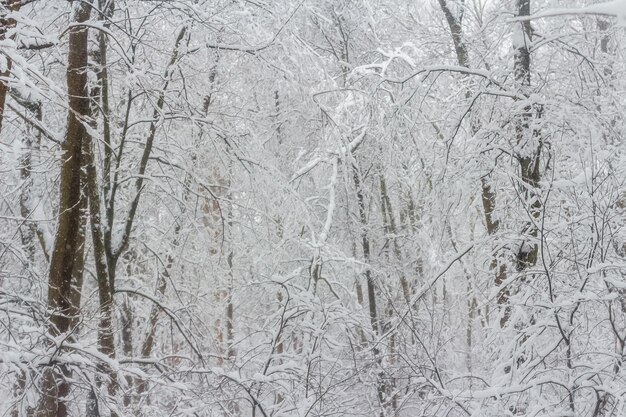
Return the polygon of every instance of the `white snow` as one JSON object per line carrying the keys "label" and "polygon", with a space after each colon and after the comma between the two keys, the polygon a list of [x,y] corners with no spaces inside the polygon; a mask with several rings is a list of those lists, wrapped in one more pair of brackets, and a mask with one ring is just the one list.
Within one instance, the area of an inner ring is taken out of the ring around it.
{"label": "white snow", "polygon": [[[626,26],[626,0],[613,0],[615,1],[606,2],[587,6],[580,8],[566,8],[550,9],[530,16],[528,19],[533,19],[556,16],[571,15],[600,15],[613,16],[617,17],[619,26]],[[518,20],[526,20],[525,18]]]}

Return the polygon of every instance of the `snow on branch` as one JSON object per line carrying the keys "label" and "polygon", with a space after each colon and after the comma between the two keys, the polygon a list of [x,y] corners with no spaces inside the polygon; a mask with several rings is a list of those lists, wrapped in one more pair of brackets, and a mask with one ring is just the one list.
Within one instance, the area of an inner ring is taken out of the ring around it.
{"label": "snow on branch", "polygon": [[593,15],[612,16],[617,17],[619,26],[623,26],[626,25],[626,0],[615,0],[613,1],[590,5],[580,8],[563,8],[551,9],[528,16],[511,19],[511,21],[527,21],[542,18],[573,15]]}
{"label": "snow on branch", "polygon": [[354,152],[359,146],[365,138],[367,130],[365,127],[367,123],[356,130],[362,129],[362,132],[349,142],[347,146],[342,146],[337,150],[331,150],[327,151],[328,156],[322,156],[314,158],[301,168],[294,173],[289,181],[292,182],[309,172],[322,162],[331,162],[332,159]]}

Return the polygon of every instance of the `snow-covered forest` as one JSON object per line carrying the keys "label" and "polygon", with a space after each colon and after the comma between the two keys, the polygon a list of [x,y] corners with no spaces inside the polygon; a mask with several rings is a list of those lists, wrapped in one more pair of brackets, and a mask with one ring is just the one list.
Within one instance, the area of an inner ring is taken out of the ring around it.
{"label": "snow-covered forest", "polygon": [[0,417],[192,416],[199,417],[385,417],[626,416],[626,1],[576,0],[0,0]]}

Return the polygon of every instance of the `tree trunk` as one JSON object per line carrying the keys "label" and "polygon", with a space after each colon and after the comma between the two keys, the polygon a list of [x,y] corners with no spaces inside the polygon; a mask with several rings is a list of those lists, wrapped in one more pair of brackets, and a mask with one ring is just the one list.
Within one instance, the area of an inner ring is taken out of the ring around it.
{"label": "tree trunk", "polygon": [[[380,175],[381,209],[383,218],[383,222],[387,233],[392,242],[393,252],[398,265],[402,265],[402,254],[398,243],[397,234],[398,232],[390,198],[387,191],[387,187],[385,179],[383,175]],[[403,270],[399,270],[399,278],[405,303],[410,303],[410,293],[411,287],[405,275]]]}
{"label": "tree trunk", "polygon": [[[464,39],[462,24],[462,14],[456,16],[450,8],[447,0],[438,0],[447,22],[449,26],[455,49],[458,64],[463,67],[470,68],[469,55]],[[495,236],[499,230],[499,221],[494,218],[496,203],[496,193],[489,181],[488,176],[481,178],[481,195],[487,233],[491,236]],[[501,287],[508,277],[506,265],[498,261],[496,253],[493,253],[490,268],[495,275],[494,281],[495,287]],[[502,327],[507,323],[510,313],[510,308],[508,307],[509,291],[507,288],[502,288],[498,294],[497,301],[499,306],[504,309],[501,318],[500,323]],[[479,127],[473,120],[470,127],[472,135],[477,135]],[[469,89],[465,95],[469,97],[473,94]]]}
{"label": "tree trunk", "polygon": [[[66,334],[71,330],[71,314],[77,307],[72,305],[72,280],[76,257],[80,249],[80,219],[82,142],[87,132],[81,119],[89,116],[89,100],[87,88],[88,42],[88,29],[79,25],[70,26],[69,33],[67,79],[69,102],[68,124],[65,139],[62,146],[63,152],[59,190],[59,217],[54,247],[51,255],[48,290],[48,306],[51,315],[49,321],[48,332],[53,339]],[[65,397],[69,394],[70,386],[68,381],[69,371],[66,366],[54,365],[52,357],[50,367],[45,368],[41,388],[41,397],[35,415],[39,417],[66,417],[68,413]],[[74,23],[82,23],[89,19],[91,7],[87,2],[72,3]]]}
{"label": "tree trunk", "polygon": [[[353,164],[353,180],[355,184],[356,193],[359,212],[359,218],[361,225],[361,247],[365,263],[369,264],[370,260],[370,243],[367,231],[367,216],[365,206],[365,199],[362,188],[361,181],[357,168]],[[370,323],[373,331],[378,335],[379,333],[379,321],[376,302],[377,302],[376,291],[369,265],[367,265],[365,273],[369,309]]]}
{"label": "tree trunk", "polygon": [[[100,322],[98,332],[98,344],[100,352],[110,358],[115,358],[115,346],[113,330],[113,297],[111,283],[114,278],[115,260],[109,260],[105,249],[100,204],[100,198],[96,170],[95,166],[93,145],[89,136],[85,134],[85,167],[86,171],[92,241],[94,249],[94,256],[99,298]],[[117,377],[114,371],[102,363],[101,368],[102,372],[108,375],[109,380],[108,389],[110,395],[114,395],[117,390]],[[87,413],[95,415],[96,411],[92,410]]]}
{"label": "tree trunk", "polygon": [[[144,358],[150,358],[153,350],[161,307],[156,304],[153,304],[149,316],[147,326],[147,333],[141,348],[141,356]],[[167,261],[163,273],[158,275],[156,294],[158,298],[163,299],[164,297],[167,286],[167,280],[170,279],[169,271],[173,265],[174,259],[173,255],[170,253],[167,257]],[[178,242],[180,229],[180,224],[177,224],[174,229],[174,240],[172,245],[174,249],[178,246]],[[138,394],[143,394],[147,389],[147,382],[144,380],[139,380],[137,387]]]}
{"label": "tree trunk", "polygon": [[[364,261],[366,265],[365,275],[368,301],[370,322],[375,338],[378,338],[382,334],[382,329],[378,313],[376,289],[370,266],[370,242],[368,232],[368,223],[366,211],[365,198],[363,191],[361,179],[356,165],[352,165],[353,173],[353,179],[355,186],[361,231],[361,247],[363,254]],[[376,363],[379,368],[377,386],[377,392],[379,401],[381,405],[381,416],[385,415],[384,411],[387,401],[386,397],[387,391],[387,387],[384,381],[384,372],[382,365],[382,360],[381,353],[375,340],[372,350]]]}
{"label": "tree trunk", "polygon": [[[7,95],[9,89],[7,81],[0,81],[0,130],[1,132],[4,119],[4,112]],[[16,23],[15,19],[9,19],[2,17],[0,20],[0,41],[5,40],[6,32],[10,29],[15,27]],[[8,11],[11,12],[19,11],[21,7],[21,0],[3,0],[1,3],[3,8]],[[0,78],[7,78],[11,75],[12,62],[11,58],[6,55],[6,68],[4,71],[0,71]]]}
{"label": "tree trunk", "polygon": [[[518,157],[520,166],[522,185],[521,195],[526,199],[522,202],[528,205],[527,209],[532,218],[526,227],[530,242],[522,242],[516,256],[516,267],[520,273],[537,264],[538,252],[538,246],[536,242],[538,231],[534,223],[541,216],[542,204],[539,192],[539,182],[541,178],[540,167],[540,162],[542,150],[542,143],[539,131],[531,126],[532,119],[541,117],[541,107],[536,105],[528,105],[515,126],[517,145],[522,151]],[[519,91],[525,95],[530,94],[531,79],[530,70],[531,59],[530,54],[530,45],[532,41],[532,31],[529,21],[518,22],[516,30],[520,33],[513,37],[518,40],[514,47],[514,73]],[[521,17],[530,15],[530,0],[516,0],[517,15]]]}

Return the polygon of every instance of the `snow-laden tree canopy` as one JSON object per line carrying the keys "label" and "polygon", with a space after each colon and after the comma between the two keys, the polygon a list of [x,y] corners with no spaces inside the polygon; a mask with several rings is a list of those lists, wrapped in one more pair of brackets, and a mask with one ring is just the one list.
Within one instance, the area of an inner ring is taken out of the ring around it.
{"label": "snow-laden tree canopy", "polygon": [[626,415],[626,118],[625,1],[559,0],[115,0],[0,0],[0,415],[14,417],[169,417],[415,417],[419,416],[480,417],[622,417]]}

